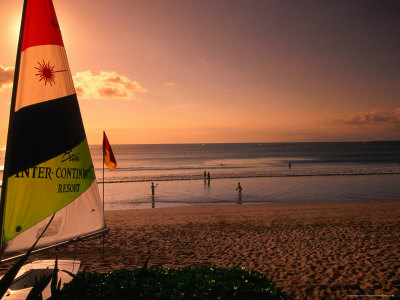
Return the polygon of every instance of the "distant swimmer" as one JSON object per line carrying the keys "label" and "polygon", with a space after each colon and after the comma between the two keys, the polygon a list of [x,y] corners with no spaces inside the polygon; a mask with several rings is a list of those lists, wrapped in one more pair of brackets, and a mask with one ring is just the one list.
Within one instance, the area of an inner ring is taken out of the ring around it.
{"label": "distant swimmer", "polygon": [[238,182],[238,184],[236,188],[237,191],[238,189],[238,193],[241,194],[242,190],[242,188],[240,182]]}
{"label": "distant swimmer", "polygon": [[155,186],[153,181],[151,184],[152,195],[156,194],[155,193],[155,189],[158,185],[157,183]]}

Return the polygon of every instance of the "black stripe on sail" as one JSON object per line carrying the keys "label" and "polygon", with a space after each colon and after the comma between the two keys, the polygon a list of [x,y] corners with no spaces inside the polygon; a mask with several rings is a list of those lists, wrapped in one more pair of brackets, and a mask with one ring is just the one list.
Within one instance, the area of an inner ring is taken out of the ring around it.
{"label": "black stripe on sail", "polygon": [[12,135],[13,152],[10,156],[10,162],[9,177],[19,172],[35,166],[52,158],[57,156],[81,143],[86,138],[76,94],[69,96],[28,106],[16,111],[14,117],[14,125]]}

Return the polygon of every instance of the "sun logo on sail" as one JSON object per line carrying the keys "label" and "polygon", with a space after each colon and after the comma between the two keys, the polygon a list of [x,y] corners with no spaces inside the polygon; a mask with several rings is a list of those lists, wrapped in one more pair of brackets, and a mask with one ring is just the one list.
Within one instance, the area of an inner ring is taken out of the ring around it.
{"label": "sun logo on sail", "polygon": [[39,67],[36,67],[34,68],[38,70],[38,73],[34,75],[39,76],[40,79],[39,82],[44,80],[45,86],[49,83],[51,87],[54,83],[55,85],[55,73],[60,72],[64,72],[67,70],[60,70],[56,71],[54,70],[55,66],[51,66],[49,61],[47,64],[43,59],[43,63],[38,62]]}

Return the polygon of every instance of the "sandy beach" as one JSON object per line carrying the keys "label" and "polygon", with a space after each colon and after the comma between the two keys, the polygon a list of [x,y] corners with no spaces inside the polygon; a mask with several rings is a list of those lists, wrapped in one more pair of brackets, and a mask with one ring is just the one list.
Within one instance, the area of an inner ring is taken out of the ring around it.
{"label": "sandy beach", "polygon": [[[106,272],[114,269],[125,268],[129,269],[141,267],[150,254],[149,265],[160,265],[164,267],[210,266],[231,267],[238,265],[263,272],[279,287],[297,299],[345,298],[353,295],[390,295],[400,290],[400,201],[352,201],[348,202],[281,203],[243,205],[210,205],[134,210],[106,211],[106,217],[110,232],[105,239],[105,259],[102,258],[102,243],[101,239],[78,243],[76,247],[71,245],[57,252],[59,258],[71,258],[75,256],[82,261],[81,268],[85,267],[90,271]],[[32,259],[47,258],[57,254],[54,249],[44,254],[33,255]]]}

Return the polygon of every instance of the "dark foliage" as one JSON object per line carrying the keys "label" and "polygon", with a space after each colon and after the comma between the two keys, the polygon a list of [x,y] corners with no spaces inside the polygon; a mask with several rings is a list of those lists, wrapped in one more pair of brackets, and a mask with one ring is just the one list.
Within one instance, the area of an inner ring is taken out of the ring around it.
{"label": "dark foliage", "polygon": [[286,295],[275,287],[265,276],[258,272],[246,270],[240,267],[230,269],[205,267],[193,268],[183,268],[165,269],[153,266],[148,269],[145,265],[142,269],[128,270],[118,270],[108,273],[84,272],[80,273],[69,283],[65,285],[58,295],[60,299],[287,299]]}

